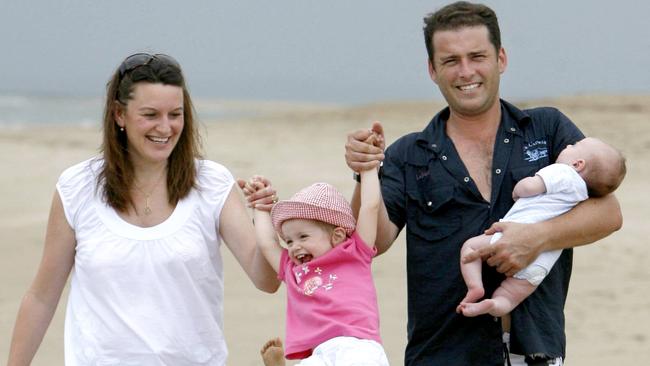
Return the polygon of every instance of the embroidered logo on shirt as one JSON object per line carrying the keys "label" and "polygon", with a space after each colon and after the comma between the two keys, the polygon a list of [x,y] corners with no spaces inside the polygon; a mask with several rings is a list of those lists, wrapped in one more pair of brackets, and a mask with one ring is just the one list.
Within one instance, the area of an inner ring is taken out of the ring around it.
{"label": "embroidered logo on shirt", "polygon": [[536,140],[538,141],[531,142],[523,146],[524,160],[530,162],[534,162],[541,159],[548,157],[548,153],[547,142],[544,140]]}
{"label": "embroidered logo on shirt", "polygon": [[423,169],[418,169],[416,176],[416,180],[420,180],[430,175],[430,172],[428,168],[421,168]]}

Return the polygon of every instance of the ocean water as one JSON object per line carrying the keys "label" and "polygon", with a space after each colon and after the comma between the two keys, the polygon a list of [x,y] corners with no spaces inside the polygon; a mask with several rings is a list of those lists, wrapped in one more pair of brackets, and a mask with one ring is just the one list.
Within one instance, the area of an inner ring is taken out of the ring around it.
{"label": "ocean water", "polygon": [[43,124],[69,124],[98,125],[101,120],[102,107],[103,99],[96,97],[39,96],[17,95],[6,95],[0,95],[0,126],[13,126]]}
{"label": "ocean water", "polygon": [[[102,119],[104,101],[102,97],[62,96],[5,94],[0,94],[0,127],[15,126],[26,126],[44,124],[68,124],[88,126],[99,126]],[[241,117],[255,114],[252,110],[241,105],[233,107],[219,101],[203,100],[194,103],[200,121],[212,121],[230,117]]]}

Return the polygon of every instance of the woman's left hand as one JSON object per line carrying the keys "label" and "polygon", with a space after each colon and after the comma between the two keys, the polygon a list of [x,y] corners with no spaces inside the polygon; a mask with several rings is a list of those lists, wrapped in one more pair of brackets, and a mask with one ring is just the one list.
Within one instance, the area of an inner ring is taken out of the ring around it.
{"label": "woman's left hand", "polygon": [[270,181],[263,176],[255,175],[248,181],[238,179],[237,182],[244,194],[247,202],[248,207],[264,211],[270,211],[273,206],[278,200],[277,194]]}

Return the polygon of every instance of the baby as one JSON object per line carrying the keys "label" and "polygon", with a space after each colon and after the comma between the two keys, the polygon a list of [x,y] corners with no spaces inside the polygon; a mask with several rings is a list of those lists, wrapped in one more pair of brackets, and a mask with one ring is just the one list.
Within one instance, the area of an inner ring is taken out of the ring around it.
{"label": "baby", "polygon": [[[555,163],[539,170],[535,176],[524,178],[515,185],[513,192],[513,198],[516,202],[501,221],[528,223],[540,222],[561,215],[589,196],[595,197],[607,195],[615,190],[621,183],[626,173],[625,160],[618,150],[595,138],[585,138],[574,145],[570,145],[560,152]],[[480,248],[493,244],[502,236],[499,232],[493,235],[480,235],[467,240],[461,250],[461,271],[469,291],[457,307],[457,312],[469,317],[487,313],[498,318],[508,313],[533,292],[546,276],[561,254],[561,250],[557,250],[541,253],[535,261],[512,277],[506,278],[494,292],[491,299],[485,299],[477,303],[484,295],[481,273],[482,264],[480,259],[463,264],[463,257]]]}

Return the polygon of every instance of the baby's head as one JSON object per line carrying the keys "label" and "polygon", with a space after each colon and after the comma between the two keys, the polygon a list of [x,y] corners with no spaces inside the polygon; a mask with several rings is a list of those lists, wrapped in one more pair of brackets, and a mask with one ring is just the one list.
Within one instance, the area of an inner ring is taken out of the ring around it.
{"label": "baby's head", "polygon": [[290,258],[297,264],[305,263],[326,253],[331,249],[345,240],[354,231],[356,224],[351,207],[343,195],[332,186],[326,183],[316,183],[298,192],[288,200],[284,200],[275,204],[271,212],[271,217],[274,228],[286,243]]}
{"label": "baby's head", "polygon": [[590,196],[595,197],[603,196],[612,192],[620,185],[626,173],[625,159],[620,151],[598,139],[590,137],[578,141],[575,145],[570,145],[560,152],[556,162],[567,164],[573,167],[581,176],[585,180]]}

